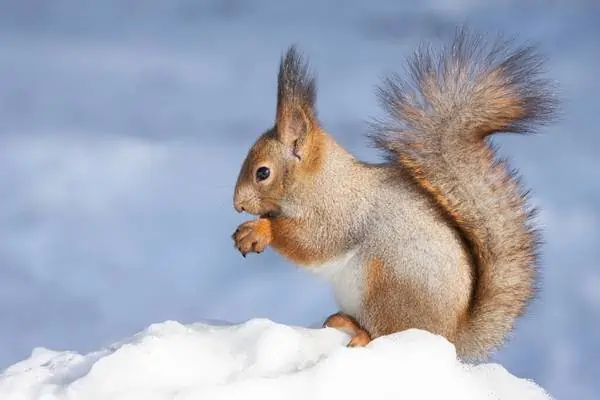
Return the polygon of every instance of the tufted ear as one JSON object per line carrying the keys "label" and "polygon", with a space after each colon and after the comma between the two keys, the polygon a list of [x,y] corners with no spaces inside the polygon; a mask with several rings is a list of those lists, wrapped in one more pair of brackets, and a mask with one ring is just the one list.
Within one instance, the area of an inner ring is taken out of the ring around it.
{"label": "tufted ear", "polygon": [[296,157],[301,158],[305,141],[312,131],[318,127],[315,108],[316,88],[314,75],[310,72],[309,65],[292,45],[281,60],[278,77],[278,88],[276,122],[276,133],[279,140],[291,149]]}

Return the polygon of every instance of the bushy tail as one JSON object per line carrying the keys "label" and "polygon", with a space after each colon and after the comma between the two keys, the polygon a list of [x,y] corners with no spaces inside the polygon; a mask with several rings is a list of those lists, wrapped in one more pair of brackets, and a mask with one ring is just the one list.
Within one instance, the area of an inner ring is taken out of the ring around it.
{"label": "bushy tail", "polygon": [[515,318],[524,312],[535,291],[538,236],[532,224],[533,210],[526,205],[527,193],[523,191],[515,172],[510,170],[504,160],[497,160],[487,137],[498,132],[524,133],[533,131],[536,125],[552,120],[556,106],[550,83],[540,77],[541,62],[532,46],[511,49],[510,42],[498,40],[492,44],[484,43],[482,38],[461,29],[449,44],[438,53],[424,46],[409,61],[410,80],[403,80],[396,76],[387,79],[379,89],[380,101],[390,117],[376,123],[375,141],[401,169],[408,172],[461,234],[473,256],[474,265],[472,301],[467,319],[458,333],[456,343],[459,353],[469,358],[481,358],[500,345],[512,328]]}

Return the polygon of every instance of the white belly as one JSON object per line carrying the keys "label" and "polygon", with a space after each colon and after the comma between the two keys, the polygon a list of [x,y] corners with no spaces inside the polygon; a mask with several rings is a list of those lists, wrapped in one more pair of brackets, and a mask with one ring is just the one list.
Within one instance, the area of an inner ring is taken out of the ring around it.
{"label": "white belly", "polygon": [[306,266],[308,270],[316,275],[329,282],[333,285],[334,294],[341,311],[353,316],[357,316],[362,302],[364,286],[364,263],[355,250],[354,250],[330,260],[322,264]]}

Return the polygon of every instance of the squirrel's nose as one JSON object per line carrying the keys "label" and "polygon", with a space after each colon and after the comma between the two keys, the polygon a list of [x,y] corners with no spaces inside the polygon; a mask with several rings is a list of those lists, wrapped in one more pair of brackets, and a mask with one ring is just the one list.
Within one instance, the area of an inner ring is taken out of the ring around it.
{"label": "squirrel's nose", "polygon": [[245,210],[244,206],[243,206],[241,201],[237,200],[234,201],[234,206],[235,210],[239,213],[244,212]]}
{"label": "squirrel's nose", "polygon": [[245,212],[248,208],[250,200],[251,202],[251,197],[244,186],[236,186],[233,198],[233,204],[235,209],[238,213]]}

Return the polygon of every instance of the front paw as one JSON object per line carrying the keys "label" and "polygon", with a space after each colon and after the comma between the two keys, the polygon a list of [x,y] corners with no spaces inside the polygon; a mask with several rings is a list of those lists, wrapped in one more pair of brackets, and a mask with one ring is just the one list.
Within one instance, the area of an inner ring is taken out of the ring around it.
{"label": "front paw", "polygon": [[269,246],[272,240],[271,225],[270,220],[265,218],[260,218],[253,221],[248,221],[240,225],[234,233],[232,237],[236,247],[244,257],[251,252],[260,253],[264,251],[267,246]]}

